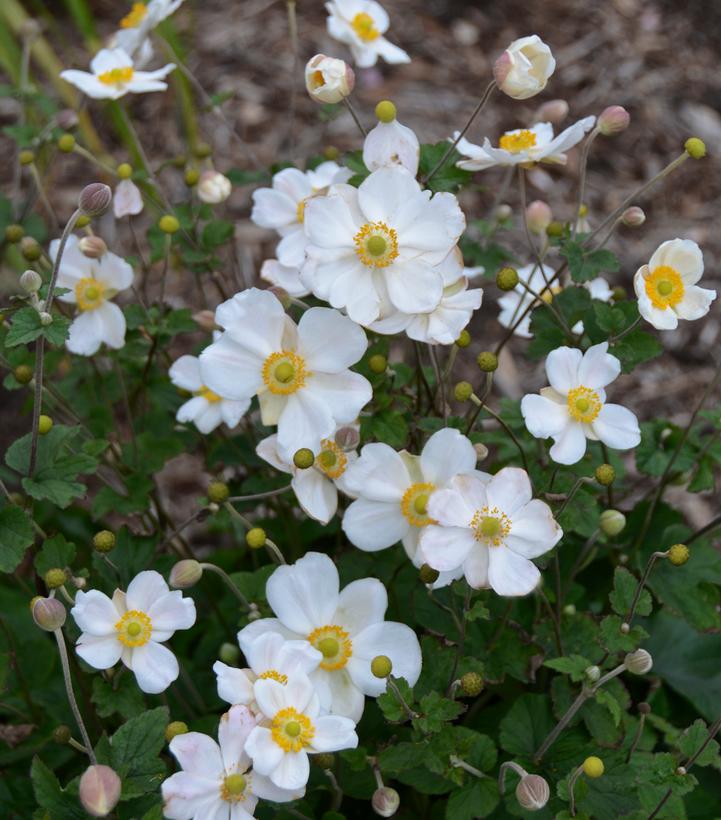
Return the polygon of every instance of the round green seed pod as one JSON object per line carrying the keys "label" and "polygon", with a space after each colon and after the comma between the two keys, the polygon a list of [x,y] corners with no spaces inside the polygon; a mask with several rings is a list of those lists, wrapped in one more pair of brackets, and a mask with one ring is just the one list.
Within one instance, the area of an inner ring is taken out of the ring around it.
{"label": "round green seed pod", "polygon": [[483,372],[494,372],[498,367],[498,357],[492,352],[488,351],[479,352],[477,359],[477,364]]}
{"label": "round green seed pod", "polygon": [[460,677],[460,688],[464,695],[471,697],[477,697],[483,689],[484,683],[482,676],[476,672],[468,672]]}
{"label": "round green seed pod", "polygon": [[259,549],[265,545],[267,538],[265,531],[261,527],[256,527],[249,530],[246,535],[246,544],[252,549]]}

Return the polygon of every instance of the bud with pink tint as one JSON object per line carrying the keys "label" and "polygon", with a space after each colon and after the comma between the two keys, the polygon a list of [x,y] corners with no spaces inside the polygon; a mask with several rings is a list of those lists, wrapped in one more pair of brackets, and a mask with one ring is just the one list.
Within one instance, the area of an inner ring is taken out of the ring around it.
{"label": "bud with pink tint", "polygon": [[342,60],[329,57],[323,54],[317,54],[308,61],[305,70],[306,87],[309,95],[315,102],[331,104],[338,103],[351,94],[354,87],[355,77],[353,70]]}
{"label": "bud with pink tint", "polygon": [[82,189],[79,199],[79,209],[85,215],[91,217],[96,217],[105,213],[110,206],[112,199],[112,191],[107,185],[100,183],[91,183]]}
{"label": "bud with pink tint", "polygon": [[61,628],[64,624],[66,619],[66,610],[64,605],[57,599],[48,597],[46,598],[37,596],[32,603],[31,610],[33,619],[37,626],[46,631],[51,632]]}
{"label": "bud with pink tint", "polygon": [[600,114],[597,124],[598,131],[605,136],[612,136],[622,132],[627,128],[630,122],[630,114],[622,107],[617,105],[608,107]]}
{"label": "bud with pink tint", "polygon": [[191,559],[183,559],[175,564],[171,570],[169,578],[169,586],[175,589],[186,589],[194,586],[201,580],[203,573],[203,569],[201,565],[197,560]]}
{"label": "bud with pink tint", "polygon": [[534,123],[541,122],[549,122],[553,124],[558,124],[566,118],[569,112],[569,105],[564,99],[555,99],[543,103],[538,109],[532,120]]}
{"label": "bud with pink tint", "polygon": [[121,790],[121,782],[119,777],[113,769],[105,765],[91,765],[81,776],[79,784],[79,793],[80,801],[85,811],[93,817],[106,817],[111,813],[119,801]]}
{"label": "bud with pink tint", "polygon": [[624,211],[621,217],[622,224],[628,227],[638,227],[644,224],[646,220],[645,212],[639,206],[631,206]]}
{"label": "bud with pink tint", "polygon": [[98,236],[83,236],[78,243],[78,247],[85,256],[92,259],[99,259],[108,251],[107,246],[104,240]]}
{"label": "bud with pink tint", "polygon": [[526,211],[526,219],[529,230],[533,233],[540,235],[545,234],[546,229],[552,220],[552,213],[548,204],[540,200],[535,200],[528,205]]}
{"label": "bud with pink tint", "polygon": [[556,64],[550,49],[537,35],[533,35],[514,40],[496,61],[493,70],[494,79],[500,91],[515,99],[528,99],[538,94],[546,87],[549,77],[553,74]]}

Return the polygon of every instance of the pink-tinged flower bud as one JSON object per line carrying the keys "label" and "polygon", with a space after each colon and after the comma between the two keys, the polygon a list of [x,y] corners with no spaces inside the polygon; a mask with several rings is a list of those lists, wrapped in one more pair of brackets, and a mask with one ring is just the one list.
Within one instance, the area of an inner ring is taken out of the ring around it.
{"label": "pink-tinged flower bud", "polygon": [[550,797],[550,790],[547,782],[542,776],[530,774],[523,777],[516,787],[516,797],[521,807],[529,811],[536,811],[544,808]]}
{"label": "pink-tinged flower bud", "polygon": [[624,664],[627,670],[633,674],[642,675],[650,671],[653,665],[652,655],[644,649],[639,649],[626,655],[624,660]]}
{"label": "pink-tinged flower bud", "polygon": [[121,790],[121,782],[119,777],[113,769],[105,765],[91,765],[81,776],[79,784],[79,793],[80,801],[84,809],[93,817],[105,817],[111,813],[119,801]]}
{"label": "pink-tinged flower bud", "polygon": [[78,245],[82,253],[87,257],[93,259],[99,259],[108,251],[107,246],[104,240],[98,236],[84,236],[79,240]]}
{"label": "pink-tinged flower bud", "polygon": [[360,435],[357,428],[349,426],[345,426],[338,429],[335,435],[335,443],[345,451],[351,451],[356,449],[360,442]]}
{"label": "pink-tinged flower bud", "polygon": [[597,127],[602,134],[606,136],[612,136],[622,132],[627,128],[630,122],[630,115],[622,106],[610,106],[605,109],[598,118]]}
{"label": "pink-tinged flower bud", "polygon": [[82,189],[79,199],[79,208],[84,215],[91,217],[96,217],[105,213],[108,209],[112,201],[112,191],[107,185],[100,183],[92,183]]}
{"label": "pink-tinged flower bud", "polygon": [[185,559],[176,563],[171,570],[169,578],[169,585],[174,588],[179,589],[186,589],[194,586],[199,582],[203,574],[203,570],[201,564],[197,561],[193,559]]}
{"label": "pink-tinged flower bud", "polygon": [[78,123],[78,117],[75,111],[71,109],[63,109],[56,115],[56,121],[59,127],[64,131],[68,131],[76,127]]}
{"label": "pink-tinged flower bud", "polygon": [[646,220],[645,212],[639,206],[631,206],[624,211],[621,218],[622,224],[628,227],[638,227],[644,224]]}
{"label": "pink-tinged flower bud", "polygon": [[552,213],[548,204],[540,200],[535,200],[528,205],[526,211],[526,218],[529,230],[533,233],[540,235],[545,234],[546,229],[552,220]]}
{"label": "pink-tinged flower bud", "polygon": [[494,78],[500,90],[514,99],[528,99],[538,94],[546,87],[549,77],[554,73],[556,63],[549,48],[536,34],[515,40],[495,62],[493,70]]}
{"label": "pink-tinged flower bud", "polygon": [[214,170],[203,171],[200,177],[196,190],[201,201],[210,204],[219,204],[226,200],[230,195],[232,191],[232,185],[229,179],[222,174]]}
{"label": "pink-tinged flower bud", "polygon": [[569,111],[569,105],[564,99],[555,99],[542,104],[537,111],[533,119],[533,123],[542,122],[549,122],[553,124],[558,124],[564,120],[567,116]]}
{"label": "pink-tinged flower bud", "polygon": [[31,611],[33,619],[37,626],[46,631],[51,632],[61,628],[64,624],[66,619],[66,610],[63,604],[55,598],[51,598],[37,597],[33,602]]}
{"label": "pink-tinged flower bud", "polygon": [[306,87],[311,99],[319,103],[337,104],[343,99],[351,94],[354,87],[355,77],[353,70],[342,60],[329,57],[323,54],[317,54],[307,62],[305,69],[305,75]]}
{"label": "pink-tinged flower bud", "polygon": [[219,328],[215,321],[215,316],[213,311],[209,310],[202,310],[192,315],[193,319],[200,329],[208,333],[210,333]]}
{"label": "pink-tinged flower bud", "polygon": [[387,787],[383,787],[376,790],[373,795],[371,802],[374,812],[378,815],[385,818],[392,817],[397,811],[400,805],[400,798],[398,792],[394,789]]}

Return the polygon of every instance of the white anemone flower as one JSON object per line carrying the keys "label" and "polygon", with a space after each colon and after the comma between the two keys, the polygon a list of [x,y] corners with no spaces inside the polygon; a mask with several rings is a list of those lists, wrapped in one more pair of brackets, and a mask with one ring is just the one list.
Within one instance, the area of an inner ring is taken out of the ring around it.
{"label": "white anemone flower", "polygon": [[[566,152],[579,143],[595,123],[595,116],[589,116],[573,124],[554,137],[552,124],[547,122],[535,124],[531,127],[506,132],[499,140],[499,147],[494,147],[486,137],[482,147],[474,144],[464,138],[460,140],[457,146],[459,152],[466,158],[457,162],[457,167],[471,171],[483,170],[496,166],[530,165],[541,162],[548,164],[556,164],[565,165],[567,160]],[[459,137],[456,131],[454,139]]]}
{"label": "white anemone flower", "polygon": [[151,0],[147,4],[140,2],[133,2],[129,13],[121,19],[119,31],[115,34],[114,43],[135,59],[138,65],[144,65],[152,55],[152,47],[148,39],[150,34],[157,25],[175,12],[185,0]]}
{"label": "white anemone flower", "polygon": [[252,288],[234,296],[216,309],[216,323],[224,328],[224,334],[200,354],[202,383],[218,395],[241,402],[258,395],[262,424],[277,425],[278,446],[283,459],[291,459],[298,449],[305,448],[318,452],[323,439],[331,437],[339,425],[354,423],[360,410],[372,397],[372,389],[366,377],[347,369],[361,359],[367,347],[367,340],[363,330],[346,317],[331,309],[316,307],[306,310],[297,326],[285,313],[281,304],[272,293]]}
{"label": "white anemone flower", "polygon": [[281,264],[277,259],[268,259],[263,262],[260,272],[260,278],[272,285],[281,288],[290,296],[296,298],[301,298],[310,294],[310,292],[301,279],[301,272],[299,266],[289,266]]}
{"label": "white anemone flower", "polygon": [[59,76],[75,86],[86,95],[95,99],[111,99],[116,100],[128,93],[143,93],[167,90],[167,84],[162,80],[177,67],[173,63],[149,72],[136,70],[133,60],[122,48],[100,50],[90,62],[90,72],[75,70],[64,70]]}
{"label": "white anemone flower", "polygon": [[[518,269],[519,284],[511,291],[506,293],[497,300],[501,310],[497,320],[504,327],[509,328],[513,326],[525,312],[531,304],[540,304],[521,283],[525,283],[532,291],[540,296],[546,301],[550,301],[562,288],[557,282],[549,288],[547,284],[556,273],[553,269],[544,265],[541,271],[536,264],[531,264]],[[515,328],[514,335],[524,338],[532,338],[530,327],[531,316],[529,311]]]}
{"label": "white anemone flower", "polygon": [[111,598],[98,590],[78,591],[71,613],[82,633],[76,646],[77,654],[92,667],[98,669],[110,669],[120,660],[133,672],[141,691],[152,694],[163,692],[179,675],[179,666],[174,654],[162,644],[170,639],[175,631],[192,627],[196,619],[195,603],[191,598],[183,598],[181,591],[171,591],[162,576],[157,571],[142,571],[130,583],[125,593],[117,588]]}
{"label": "white anemone flower", "polygon": [[257,455],[277,469],[292,476],[291,485],[300,506],[307,515],[323,524],[327,524],[336,513],[338,505],[338,490],[350,494],[345,482],[346,469],[359,457],[355,451],[345,451],[333,437],[322,440],[313,465],[309,468],[301,469],[295,466],[292,458],[285,460],[279,452],[277,435],[273,435],[261,441],[256,448]]}
{"label": "white anemone flower", "polygon": [[258,798],[280,804],[303,797],[304,788],[288,790],[280,788],[255,770],[250,771],[251,761],[246,748],[248,738],[257,725],[254,715],[244,706],[234,706],[220,718],[217,743],[210,737],[197,731],[174,736],[168,747],[182,769],[162,782],[163,816],[170,820],[253,820]]}
{"label": "white anemone flower", "polygon": [[527,473],[519,468],[505,467],[486,482],[471,474],[454,476],[447,489],[438,490],[429,498],[428,513],[436,520],[422,532],[419,548],[423,560],[438,571],[450,572],[461,568],[469,585],[477,589],[490,587],[501,596],[517,596],[529,594],[540,581],[540,572],[531,559],[546,553],[556,545],[563,535],[547,504],[532,497],[532,489]]}
{"label": "white anemone flower", "polygon": [[513,41],[494,64],[494,77],[500,90],[515,99],[528,99],[538,94],[546,87],[548,80],[555,70],[556,62],[548,45],[544,43],[538,35],[531,35]]}
{"label": "white anemone flower", "polygon": [[409,127],[403,125],[395,118],[390,122],[379,122],[366,136],[363,148],[363,162],[371,172],[383,167],[396,166],[401,166],[405,168],[415,177],[418,171],[420,156],[420,146],[417,136]]}
{"label": "white anemone flower", "polygon": [[347,311],[351,319],[361,325],[369,325],[381,317],[382,300],[386,292],[394,309],[408,314],[429,313],[437,308],[443,296],[443,289],[457,280],[461,270],[448,272],[442,265],[456,245],[465,227],[465,218],[454,194],[425,192],[411,174],[403,167],[388,167],[372,172],[357,189],[348,185],[333,185],[327,196],[310,200],[305,211],[308,261],[302,271],[302,278],[317,297]]}
{"label": "white anemone flower", "polygon": [[304,231],[305,211],[307,203],[314,197],[323,196],[331,185],[347,181],[352,175],[352,171],[331,161],[320,163],[315,169],[304,172],[294,168],[286,168],[273,175],[272,188],[261,188],[253,192],[253,206],[250,219],[261,227],[275,230],[282,238],[276,249],[278,261],[285,266],[300,266],[304,262],[307,239]]}
{"label": "white anemone flower", "polygon": [[252,730],[244,748],[253,761],[253,771],[268,777],[273,784],[282,789],[297,790],[305,787],[310,773],[308,754],[333,752],[357,747],[358,741],[354,721],[346,717],[334,715],[321,715],[318,698],[311,682],[305,675],[297,674],[284,683],[271,678],[255,681],[254,692],[261,723]]}
{"label": "white anemone flower", "polygon": [[648,264],[641,267],[634,276],[634,287],[638,301],[640,315],[659,330],[676,329],[679,320],[695,320],[705,316],[716,297],[716,291],[696,286],[705,270],[701,248],[692,240],[678,238],[663,242],[653,254]]}
{"label": "white anemone flower", "polygon": [[210,204],[218,204],[223,202],[228,199],[232,192],[232,183],[228,178],[212,168],[201,173],[197,186],[197,190],[198,198],[203,202]]}
{"label": "white anemone flower", "polygon": [[[134,276],[131,266],[119,256],[107,250],[97,259],[90,258],[81,251],[77,236],[71,234],[68,238],[61,260],[56,286],[70,291],[57,297],[59,301],[75,305],[80,314],[71,323],[66,345],[69,351],[76,354],[88,356],[95,354],[103,343],[114,349],[122,348],[125,342],[126,322],[122,310],[110,300],[118,293],[130,287]],[[55,261],[61,240],[52,240],[49,250],[50,258]]]}
{"label": "white anemone flower", "polygon": [[328,13],[327,26],[329,34],[334,38],[348,45],[357,65],[364,68],[375,65],[379,57],[391,64],[408,63],[411,59],[406,52],[390,42],[383,36],[390,26],[389,15],[376,0],[334,0],[325,4]]}
{"label": "white anemone flower", "polygon": [[422,562],[418,553],[418,541],[423,529],[433,522],[428,510],[429,499],[437,489],[447,486],[452,477],[459,473],[469,473],[475,470],[477,454],[470,440],[454,428],[445,428],[435,433],[429,438],[419,456],[410,454],[405,450],[397,452],[385,443],[371,443],[364,446],[358,460],[347,470],[346,485],[357,497],[346,510],[342,521],[343,530],[352,544],[365,551],[378,551],[401,541],[410,559],[419,567]]}
{"label": "white anemone flower", "polygon": [[169,370],[170,380],[175,386],[193,394],[177,411],[176,420],[182,423],[193,422],[201,434],[209,434],[224,422],[230,430],[237,425],[250,406],[250,399],[238,400],[225,399],[211,390],[203,384],[199,358],[191,355],[183,355],[173,363]]}
{"label": "white anemone flower", "polygon": [[571,465],[579,461],[585,454],[587,440],[600,441],[612,449],[626,450],[636,447],[640,441],[640,432],[637,418],[631,411],[620,405],[606,403],[605,387],[616,379],[621,369],[620,361],[608,352],[608,342],[591,346],[585,353],[575,348],[561,347],[548,354],[545,367],[550,387],[543,388],[540,395],[528,394],[522,399],[521,409],[528,431],[537,438],[554,438],[549,454],[556,463]]}
{"label": "white anemone flower", "polygon": [[125,216],[131,216],[136,215],[142,212],[144,205],[141,193],[139,189],[131,179],[122,179],[118,183],[113,194],[113,212],[116,219],[119,219]]}
{"label": "white anemone flower", "polygon": [[[331,558],[324,554],[309,552],[293,565],[277,567],[266,584],[267,601],[277,618],[255,620],[239,632],[238,641],[246,656],[258,636],[268,631],[280,633],[290,640],[306,640],[323,655],[319,668],[309,674],[313,689],[317,694],[323,710],[358,721],[363,713],[365,695],[376,697],[386,690],[386,680],[375,677],[371,670],[371,661],[380,654],[391,659],[394,676],[402,677],[413,687],[420,675],[422,659],[418,640],[412,629],[401,623],[384,621],[388,601],[386,589],[375,577],[356,580],[340,591],[338,572]],[[272,681],[258,681],[255,685],[256,700],[264,713],[270,717],[258,698],[259,687]]]}
{"label": "white anemone flower", "polygon": [[278,632],[266,632],[250,642],[244,642],[248,668],[239,669],[218,661],[212,667],[217,677],[218,696],[231,704],[241,704],[256,709],[253,686],[256,681],[271,678],[285,684],[288,679],[299,672],[307,675],[316,669],[323,658],[322,654],[305,640],[287,640]]}

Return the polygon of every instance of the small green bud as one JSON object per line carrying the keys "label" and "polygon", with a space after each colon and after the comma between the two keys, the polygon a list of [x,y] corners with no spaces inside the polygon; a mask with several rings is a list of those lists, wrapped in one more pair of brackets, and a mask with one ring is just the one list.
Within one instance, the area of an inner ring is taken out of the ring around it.
{"label": "small green bud", "polygon": [[596,683],[600,679],[601,671],[599,667],[595,665],[591,665],[585,669],[584,674],[587,680],[592,683]]}
{"label": "small green bud", "polygon": [[240,659],[240,650],[237,645],[228,642],[224,642],[219,649],[219,657],[222,662],[229,665],[236,665]]}
{"label": "small green bud", "polygon": [[128,163],[122,163],[116,168],[118,176],[121,180],[129,179],[133,175],[133,170],[132,166]]}
{"label": "small green bud", "polygon": [[340,153],[339,149],[336,146],[330,145],[323,148],[323,154],[324,158],[330,161],[333,161],[337,159]]}
{"label": "small green bud", "polygon": [[60,724],[54,728],[52,735],[54,742],[63,745],[68,744],[72,736],[70,727],[64,724]]}
{"label": "small green bud", "polygon": [[69,133],[64,133],[58,140],[57,144],[58,148],[61,152],[68,153],[72,152],[74,149],[76,141],[74,136]]}
{"label": "small green bud", "polygon": [[570,617],[575,615],[577,610],[575,604],[568,604],[563,607],[563,614]]}
{"label": "small green bud", "polygon": [[21,384],[28,384],[34,378],[34,370],[28,365],[19,365],[14,369],[13,374],[16,380]]}
{"label": "small green bud", "polygon": [[508,266],[501,269],[496,276],[496,283],[500,290],[505,291],[511,291],[518,285],[519,279],[517,271],[513,268]]}
{"label": "small green bud", "polygon": [[160,218],[158,225],[161,231],[167,234],[171,235],[177,232],[180,228],[180,224],[178,220],[174,215],[167,214]]}
{"label": "small green bud", "polygon": [[330,769],[334,766],[335,760],[335,756],[331,753],[321,753],[313,755],[310,759],[323,770]]}
{"label": "small green bud", "polygon": [[564,229],[563,223],[559,221],[551,221],[546,228],[546,232],[547,236],[552,237],[560,237],[563,235]]}
{"label": "small green bud", "polygon": [[469,382],[463,381],[456,384],[454,388],[454,396],[457,401],[462,402],[468,401],[473,393],[473,387]]}
{"label": "small green bud", "polygon": [[102,553],[107,553],[114,549],[116,542],[116,537],[110,530],[103,530],[96,533],[93,538],[93,546],[96,551]]}
{"label": "small green bud", "polygon": [[192,187],[196,185],[199,181],[200,175],[199,171],[195,168],[188,168],[185,172],[184,177],[185,183],[188,187]]}
{"label": "small green bud", "polygon": [[595,471],[595,477],[597,482],[603,486],[609,486],[615,481],[615,469],[609,464],[605,463],[598,466]]}
{"label": "small green bud", "polygon": [[615,286],[612,290],[612,298],[614,302],[617,302],[625,300],[627,296],[627,290],[622,286]]}
{"label": "small green bud", "polygon": [[204,159],[209,157],[212,153],[212,147],[207,143],[199,143],[194,147],[193,152],[194,156],[199,159]]}
{"label": "small green bud", "polygon": [[681,566],[687,562],[690,556],[690,550],[685,544],[677,543],[670,547],[668,553],[668,557],[671,563],[675,566]]}
{"label": "small green bud", "polygon": [[690,157],[697,160],[703,158],[706,154],[706,145],[700,138],[694,137],[690,137],[684,144],[684,148]]}
{"label": "small green bud", "polygon": [[472,343],[472,338],[469,332],[464,329],[456,340],[455,342],[456,346],[462,349],[467,347]]}
{"label": "small green bud", "polygon": [[177,736],[188,733],[188,727],[186,723],[182,721],[172,721],[167,726],[165,732],[165,740],[169,743]]}
{"label": "small green bud", "polygon": [[83,228],[89,225],[91,221],[91,217],[85,214],[81,214],[76,221],[76,228],[79,229]]}
{"label": "small green bud", "polygon": [[34,152],[31,150],[24,150],[20,152],[18,157],[20,165],[25,166],[29,165],[33,163],[35,158]]}
{"label": "small green bud", "polygon": [[48,589],[56,589],[64,585],[67,580],[67,574],[65,569],[57,568],[52,568],[46,572],[44,576],[44,583]]}
{"label": "small green bud", "polygon": [[477,359],[477,364],[483,372],[494,372],[498,366],[498,359],[496,355],[489,351],[484,351],[479,353]]}
{"label": "small green bud", "polygon": [[21,288],[28,294],[33,294],[38,292],[42,286],[43,282],[42,278],[38,272],[29,268],[20,276],[19,283]]}
{"label": "small green bud", "polygon": [[5,240],[9,243],[13,244],[21,241],[24,235],[24,230],[22,226],[18,224],[10,224],[5,229]]}
{"label": "small green bud", "polygon": [[481,675],[476,672],[467,672],[460,677],[460,687],[463,694],[469,697],[477,697],[481,692],[484,685],[484,681]]}
{"label": "small green bud", "polygon": [[30,262],[36,262],[42,255],[42,249],[38,242],[33,238],[29,236],[24,236],[20,242],[20,250],[23,257]]}
{"label": "small green bud", "polygon": [[247,532],[246,537],[246,544],[252,549],[258,549],[264,546],[267,539],[265,531],[259,527],[254,527]]}
{"label": "small green bud", "polygon": [[194,559],[184,559],[179,561],[172,567],[169,578],[169,586],[176,589],[184,589],[191,588],[199,582],[203,574],[203,569],[200,563]]}
{"label": "small green bud", "polygon": [[439,571],[424,563],[419,570],[419,579],[425,584],[433,584],[438,578],[440,574]]}
{"label": "small green bud", "polygon": [[371,660],[371,673],[377,678],[386,678],[392,673],[392,663],[390,658],[385,655],[378,655]]}
{"label": "small green bud", "polygon": [[371,371],[376,374],[381,374],[385,372],[387,368],[387,358],[381,354],[376,354],[371,356],[368,362]]}
{"label": "small green bud", "polygon": [[383,123],[389,123],[396,119],[397,111],[396,106],[391,101],[385,100],[377,103],[375,110],[375,114],[378,120]]}
{"label": "small green bud", "polygon": [[40,435],[45,435],[50,432],[53,426],[53,421],[51,417],[43,414],[39,416],[38,427],[38,431]]}
{"label": "small green bud", "polygon": [[221,504],[228,500],[230,494],[228,486],[224,482],[218,481],[213,481],[208,485],[207,494],[209,500],[217,504]]}
{"label": "small green bud", "polygon": [[620,534],[626,526],[626,518],[622,513],[616,510],[610,509],[603,512],[600,517],[599,521],[599,525],[603,533],[609,536],[614,536]]}
{"label": "small green bud", "polygon": [[595,779],[601,777],[603,774],[605,769],[603,761],[599,758],[595,756],[589,756],[584,761],[582,765],[583,771],[589,778]]}
{"label": "small green bud", "polygon": [[293,458],[294,465],[299,469],[308,469],[313,466],[315,459],[313,452],[308,448],[302,448],[297,450]]}

